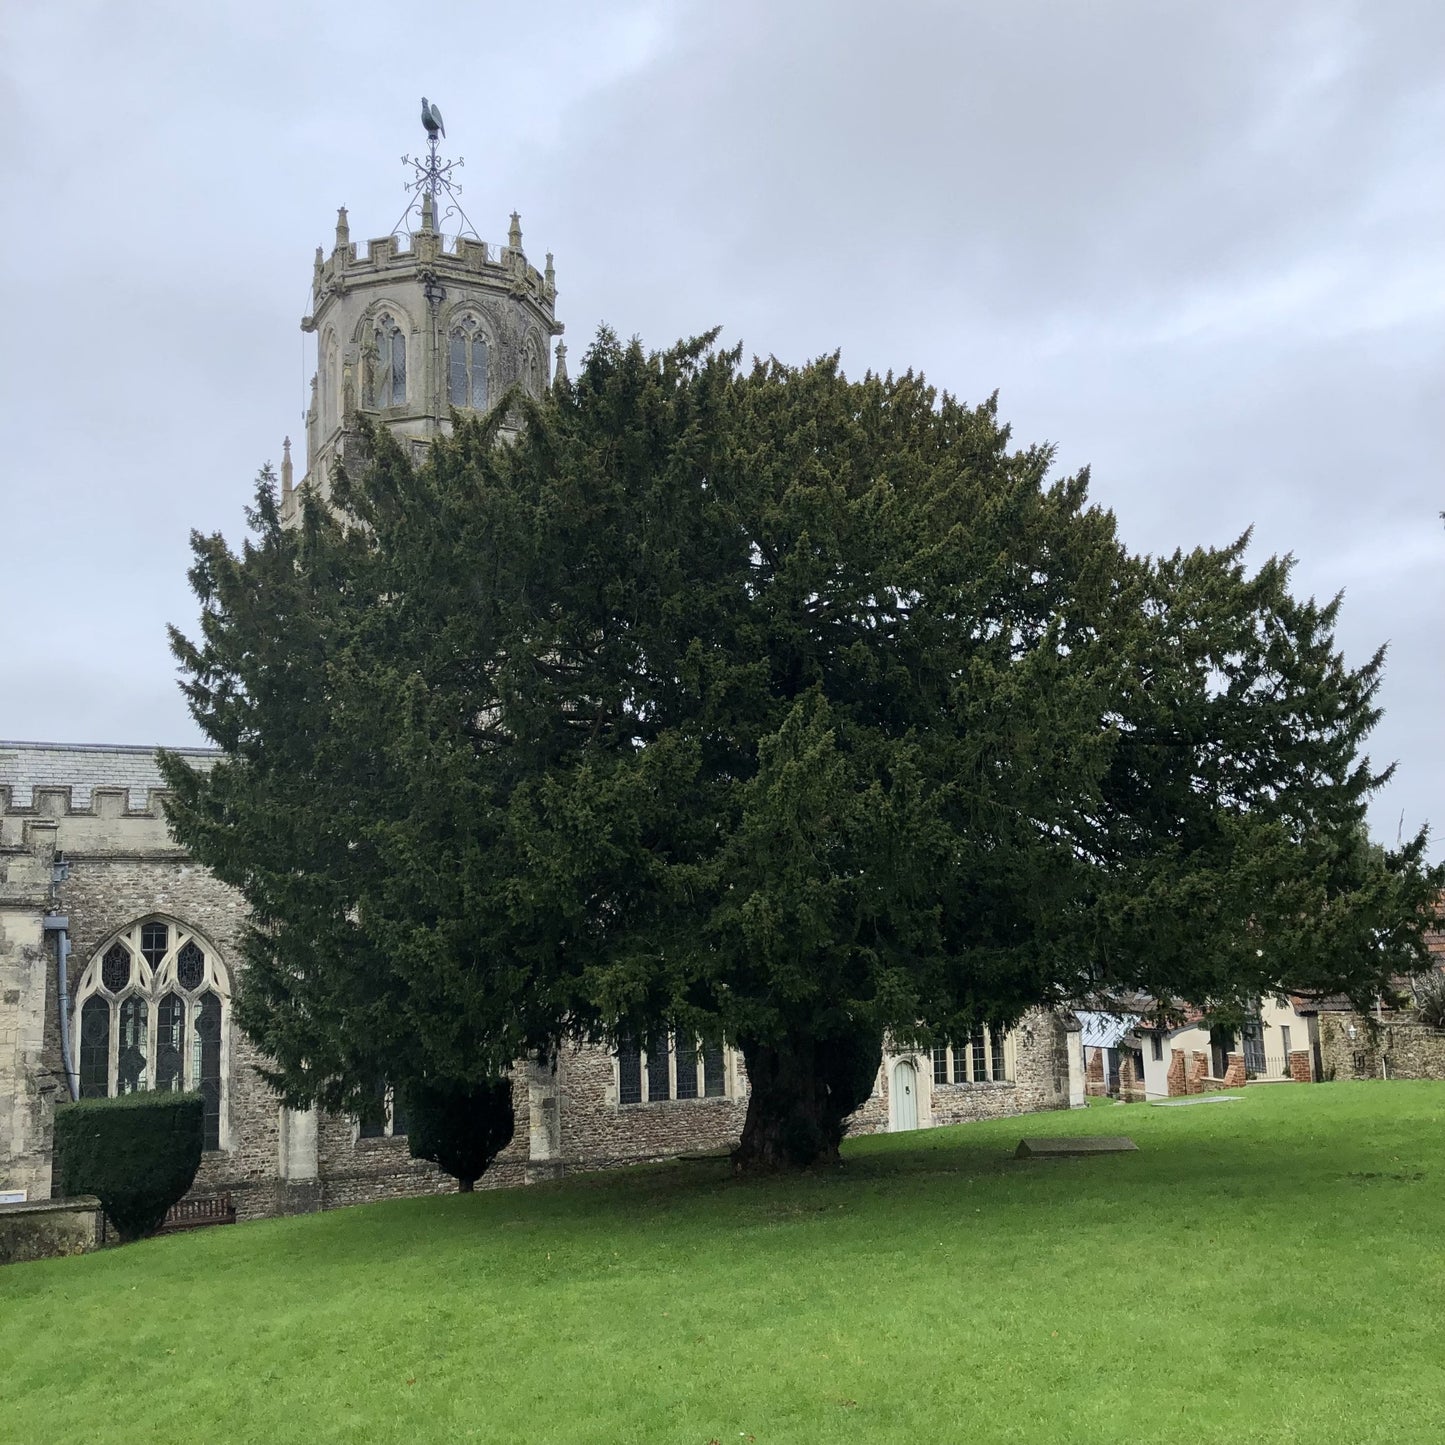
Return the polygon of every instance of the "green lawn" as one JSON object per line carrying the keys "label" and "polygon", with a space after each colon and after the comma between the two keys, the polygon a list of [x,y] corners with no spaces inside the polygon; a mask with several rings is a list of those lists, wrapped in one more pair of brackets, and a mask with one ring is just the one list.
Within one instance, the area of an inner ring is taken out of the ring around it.
{"label": "green lawn", "polygon": [[[1432,1441],[1445,1435],[1445,1083],[1340,1084],[1251,1090],[1242,1102],[1167,1109],[1135,1104],[852,1142],[844,1171],[826,1177],[735,1183],[716,1161],[639,1169],[535,1188],[396,1203],[200,1233],[0,1271],[0,1439],[19,1442],[364,1441],[812,1442],[1061,1441]],[[1130,1133],[1139,1153],[1019,1164],[1008,1157],[1021,1134]]]}

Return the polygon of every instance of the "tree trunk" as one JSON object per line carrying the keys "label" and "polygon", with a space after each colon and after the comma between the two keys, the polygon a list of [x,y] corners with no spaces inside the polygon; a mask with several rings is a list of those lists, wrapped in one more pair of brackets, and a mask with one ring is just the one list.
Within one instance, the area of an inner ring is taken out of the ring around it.
{"label": "tree trunk", "polygon": [[764,1172],[836,1164],[848,1117],[869,1095],[881,1057],[881,1035],[874,1029],[861,1029],[846,1035],[817,1039],[804,1029],[794,1029],[779,1041],[740,1040],[750,1082],[748,1110],[740,1143],[732,1158],[737,1172]]}
{"label": "tree trunk", "polygon": [[474,1192],[474,1179],[458,1179],[458,1188],[460,1193],[469,1193]]}

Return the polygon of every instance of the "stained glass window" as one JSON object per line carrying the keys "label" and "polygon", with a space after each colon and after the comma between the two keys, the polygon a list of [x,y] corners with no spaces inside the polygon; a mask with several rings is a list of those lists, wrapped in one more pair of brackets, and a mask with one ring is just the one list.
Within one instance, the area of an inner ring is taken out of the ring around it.
{"label": "stained glass window", "polygon": [[945,1085],[949,1082],[948,1059],[948,1051],[946,1045],[935,1045],[932,1050],[933,1080],[935,1085]]}
{"label": "stained glass window", "polygon": [[158,968],[166,955],[169,945],[169,926],[162,922],[150,922],[143,925],[141,931],[141,951],[147,962],[153,968]]}
{"label": "stained glass window", "polygon": [[156,1088],[160,1090],[178,1090],[183,1087],[185,1006],[183,1000],[174,993],[169,993],[160,1002],[157,1013],[156,1072]]}
{"label": "stained glass window", "polygon": [[205,960],[204,953],[193,940],[188,940],[179,951],[177,957],[177,978],[182,988],[192,992],[200,986],[204,978]]}
{"label": "stained glass window", "polygon": [[1003,1081],[1006,1077],[1004,1038],[1002,1030],[990,1030],[991,1048],[992,1078],[996,1081]]}
{"label": "stained glass window", "polygon": [[703,1051],[704,1092],[706,1097],[723,1097],[726,1093],[726,1078],[724,1053],[722,1047],[705,1047]]}
{"label": "stained glass window", "polygon": [[671,1097],[669,1049],[665,1038],[653,1041],[646,1052],[646,1063],[648,1098],[649,1102],[669,1099]]}
{"label": "stained glass window", "polygon": [[633,1104],[640,1103],[642,1099],[641,1070],[641,1055],[636,1046],[629,1042],[623,1042],[619,1047],[617,1053],[619,1073],[619,1104]]}
{"label": "stained glass window", "polygon": [[677,1053],[676,1076],[676,1097],[680,1100],[698,1098],[698,1055],[695,1049],[690,1051],[680,1048]]}
{"label": "stained glass window", "polygon": [[101,981],[107,989],[114,993],[119,993],[129,985],[132,972],[132,959],[129,949],[118,940],[107,952],[102,960]]}
{"label": "stained glass window", "polygon": [[108,1096],[109,1065],[110,1005],[107,1000],[99,995],[91,995],[82,1007],[78,1067],[81,1098],[102,1098]]}
{"label": "stained glass window", "polygon": [[196,1020],[192,1075],[194,1086],[200,1090],[203,1098],[203,1148],[210,1150],[219,1149],[219,1134],[221,1087],[220,1061],[221,1047],[221,1009],[219,997],[208,991],[199,998]]}

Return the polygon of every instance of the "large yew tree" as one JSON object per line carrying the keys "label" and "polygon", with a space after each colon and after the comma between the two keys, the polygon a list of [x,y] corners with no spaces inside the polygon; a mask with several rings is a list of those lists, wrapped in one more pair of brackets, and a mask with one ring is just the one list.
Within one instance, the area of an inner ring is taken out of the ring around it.
{"label": "large yew tree", "polygon": [[1423,866],[1423,835],[1390,854],[1368,844],[1363,807],[1385,775],[1362,756],[1383,659],[1347,667],[1332,638],[1337,606],[1292,597],[1287,559],[1246,566],[1246,541],[1159,558],[1131,555],[1079,476],[1051,479],[1048,447],[1014,448],[992,402],[968,408],[912,375],[845,379],[834,361],[746,368],[707,338],[656,356],[602,333],[577,379],[525,408],[520,438],[498,445],[499,420],[465,420],[416,467],[385,433],[369,436],[371,460],[284,531],[270,477],[263,478],[245,550],[195,538],[199,637],[173,636],[195,717],[225,755],[209,772],[168,761],[175,835],[252,906],[240,1016],[289,1100],[353,1107],[380,1076],[461,1088],[576,1037],[728,1041],[744,1053],[752,1092],[738,1162],[753,1168],[833,1158],[848,1115],[869,1092],[884,1034],[951,1040],[1102,989],[1143,988],[1163,999],[1221,1003],[1288,989],[1372,996],[1423,962],[1422,932],[1441,873]]}

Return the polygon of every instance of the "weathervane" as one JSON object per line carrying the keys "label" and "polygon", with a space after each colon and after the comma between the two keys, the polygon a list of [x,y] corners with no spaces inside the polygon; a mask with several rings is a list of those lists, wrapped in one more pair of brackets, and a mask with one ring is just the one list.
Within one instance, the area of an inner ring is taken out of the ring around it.
{"label": "weathervane", "polygon": [[[421,102],[421,119],[429,140],[426,156],[402,155],[402,163],[413,168],[414,178],[403,185],[411,198],[393,233],[406,229],[407,218],[415,212],[419,214],[423,230],[428,229],[426,222],[429,211],[432,227],[441,232],[443,221],[455,216],[461,220],[457,233],[481,239],[460,204],[461,185],[453,179],[453,171],[465,166],[464,158],[443,161],[438,155],[438,137],[446,138],[444,124],[438,107],[423,96]],[[445,211],[440,208],[439,200],[443,193],[446,199]]]}

